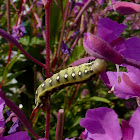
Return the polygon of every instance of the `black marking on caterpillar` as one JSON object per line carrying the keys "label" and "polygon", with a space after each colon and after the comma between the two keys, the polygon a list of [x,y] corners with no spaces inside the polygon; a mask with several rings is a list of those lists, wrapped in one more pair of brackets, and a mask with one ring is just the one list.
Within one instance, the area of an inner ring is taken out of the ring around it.
{"label": "black marking on caterpillar", "polygon": [[97,75],[104,71],[106,67],[106,62],[104,60],[100,59],[95,59],[97,60],[93,61],[79,65],[80,66],[70,67],[68,68],[60,71],[60,72],[55,74],[51,77],[47,79],[40,85],[36,91],[35,98],[35,100],[36,106],[41,107],[43,103],[44,106],[46,104],[45,100],[46,102],[48,95],[53,93],[53,92],[66,86],[72,85],[73,84],[82,83],[87,81],[93,77],[95,75]]}

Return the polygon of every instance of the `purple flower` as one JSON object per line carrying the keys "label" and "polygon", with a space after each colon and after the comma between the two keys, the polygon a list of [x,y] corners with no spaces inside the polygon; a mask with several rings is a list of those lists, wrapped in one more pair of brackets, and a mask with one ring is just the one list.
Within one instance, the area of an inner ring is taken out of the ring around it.
{"label": "purple flower", "polygon": [[12,34],[13,37],[17,40],[19,40],[19,38],[24,36],[25,34],[25,27],[20,25],[19,26],[15,26],[15,25],[11,28],[13,29]]}
{"label": "purple flower", "polygon": [[38,7],[42,7],[43,6],[43,2],[41,0],[37,0],[36,4]]}
{"label": "purple flower", "polygon": [[86,117],[82,119],[81,118],[80,125],[85,128],[85,131],[83,133],[84,136],[85,134],[85,139],[88,140],[122,140],[120,139],[127,140],[139,140],[140,136],[139,129],[140,131],[140,107],[138,107],[134,113],[132,115],[129,121],[122,120],[121,127],[118,121],[117,114],[112,109],[104,107],[99,107],[101,108],[93,109],[89,109],[86,114]]}
{"label": "purple flower", "polygon": [[88,89],[84,89],[81,94],[81,98],[84,98],[88,93],[89,95],[89,90]]}
{"label": "purple flower", "polygon": [[116,82],[117,76],[117,72],[110,72],[110,71],[105,73],[105,72],[101,74],[101,78],[106,85],[107,86],[110,88],[114,87],[113,88],[112,90],[116,96],[120,98],[127,99],[136,97],[140,97],[140,80],[139,78],[140,74],[140,70],[131,66],[127,66],[127,71],[129,72],[119,72],[119,81]]}
{"label": "purple flower", "polygon": [[97,2],[99,5],[103,5],[105,1],[106,0],[97,0]]}
{"label": "purple flower", "polygon": [[91,55],[96,57],[99,58],[105,59],[114,63],[118,64],[122,64],[123,62],[124,57],[119,53],[122,51],[124,50],[121,50],[126,48],[119,48],[119,45],[123,43],[125,40],[123,38],[119,37],[124,30],[125,30],[126,26],[123,24],[118,24],[117,22],[110,20],[112,19],[107,18],[103,18],[98,22],[97,27],[97,35],[99,36],[92,35],[94,34],[88,33],[84,34],[84,42],[83,42],[85,50]]}
{"label": "purple flower", "polygon": [[115,11],[119,13],[120,14],[124,15],[128,15],[138,13],[140,13],[140,4],[136,4],[131,2],[123,2],[119,1],[115,3],[113,7]]}
{"label": "purple flower", "polygon": [[62,42],[62,46],[61,46],[63,54],[70,54],[70,48],[67,47],[66,43]]}
{"label": "purple flower", "polygon": [[7,113],[9,117],[7,118],[5,122],[7,123],[7,122],[12,120],[13,122],[12,127],[11,125],[9,132],[8,130],[8,134],[12,134],[17,132],[22,131],[21,123],[16,115],[11,111],[7,111],[6,113]]}
{"label": "purple flower", "polygon": [[[78,6],[82,7],[88,0],[75,0],[75,5]],[[70,2],[73,2],[73,0],[70,0]]]}
{"label": "purple flower", "polygon": [[0,136],[0,140],[30,140],[32,139],[28,136],[28,132],[22,131],[18,132],[7,136],[1,137]]}
{"label": "purple flower", "polygon": [[5,105],[5,104],[4,100],[0,97],[0,140],[17,140],[15,139],[24,140],[30,140],[32,139],[28,136],[28,132],[21,131],[17,133],[18,132],[14,130],[17,130],[17,125],[18,123],[18,127],[19,125],[17,120],[16,123],[13,123],[15,124],[11,126],[13,127],[11,127],[9,132],[11,133],[15,133],[7,136],[3,136],[3,134],[5,130],[5,123],[4,119],[3,112]]}
{"label": "purple flower", "polygon": [[0,98],[0,137],[4,135],[3,134],[5,130],[5,123],[3,114],[3,110],[5,106],[5,104],[4,100]]}
{"label": "purple flower", "polygon": [[[136,68],[132,66],[127,65],[126,68],[127,68],[127,72],[119,72],[119,76],[118,77],[117,72],[113,72],[111,71],[105,72],[100,75],[101,77],[101,78],[106,85],[108,87],[113,91],[116,96],[120,98],[127,99],[136,97],[140,97],[140,78],[139,80],[140,74],[140,69]],[[121,51],[120,53],[126,58],[135,59],[133,60],[140,61],[140,39],[136,37],[129,39],[125,41],[126,42],[122,44],[118,47],[123,48],[125,45],[125,50]],[[118,81],[115,80],[118,79]]]}

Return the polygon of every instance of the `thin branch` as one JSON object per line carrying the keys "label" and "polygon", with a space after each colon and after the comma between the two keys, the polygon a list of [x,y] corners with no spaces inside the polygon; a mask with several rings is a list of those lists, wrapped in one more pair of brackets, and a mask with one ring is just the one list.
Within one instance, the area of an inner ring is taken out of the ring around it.
{"label": "thin branch", "polygon": [[[44,6],[45,8],[45,25],[46,41],[46,68],[45,66],[46,74],[46,78],[50,77],[50,5],[52,1],[50,0],[46,0],[46,5]],[[50,118],[50,112],[51,106],[49,105],[46,110],[46,121],[45,134],[45,138],[48,140],[49,138],[49,134]],[[51,95],[48,96],[48,97],[50,101],[50,97]]]}
{"label": "thin branch", "polygon": [[16,40],[16,39],[5,31],[1,29],[0,30],[0,35],[8,41],[14,45],[24,53],[22,54],[24,54],[30,59],[37,64],[43,67],[45,67],[45,65],[39,61],[37,60],[24,50]]}
{"label": "thin branch", "polygon": [[67,17],[68,12],[69,8],[69,1],[67,1],[65,12],[65,14],[63,16],[63,20],[61,32],[59,41],[58,48],[56,52],[56,57],[58,58],[59,57],[60,49],[62,44],[64,31]]}
{"label": "thin branch", "polygon": [[69,32],[71,30],[73,26],[77,23],[84,11],[88,9],[87,8],[95,1],[91,0],[88,0],[82,8],[76,17],[73,23],[69,29]]}
{"label": "thin branch", "polygon": [[6,8],[7,14],[6,12],[7,18],[7,25],[8,33],[10,33],[10,11],[9,0],[6,0]]}

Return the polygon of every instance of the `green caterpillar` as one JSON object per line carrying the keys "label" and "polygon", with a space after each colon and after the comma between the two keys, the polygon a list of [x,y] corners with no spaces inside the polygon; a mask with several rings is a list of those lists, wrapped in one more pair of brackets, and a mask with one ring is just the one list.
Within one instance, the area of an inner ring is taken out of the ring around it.
{"label": "green caterpillar", "polygon": [[57,90],[69,85],[84,82],[90,79],[95,75],[97,75],[104,71],[106,67],[106,62],[104,60],[100,59],[96,59],[96,60],[91,62],[82,64],[78,66],[72,67],[70,67],[66,69],[62,70],[58,73],[55,74],[51,77],[47,79],[40,85],[36,91],[35,96],[35,100],[36,106],[41,107],[45,104],[46,104],[46,100],[48,96],[48,94],[52,93]]}

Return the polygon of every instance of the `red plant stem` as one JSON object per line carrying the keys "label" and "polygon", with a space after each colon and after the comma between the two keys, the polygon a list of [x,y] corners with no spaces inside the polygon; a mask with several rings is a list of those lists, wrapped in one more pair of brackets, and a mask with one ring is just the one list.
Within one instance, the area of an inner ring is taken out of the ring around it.
{"label": "red plant stem", "polygon": [[16,25],[18,25],[18,21],[21,16],[22,15],[20,15],[22,10],[23,0],[20,1],[20,6],[18,14],[18,19],[17,17]]}
{"label": "red plant stem", "polygon": [[46,40],[46,78],[50,77],[50,6],[46,6],[48,7],[45,9],[45,26]]}
{"label": "red plant stem", "polygon": [[[9,0],[6,0],[6,4],[7,18],[7,26],[8,32],[10,35],[10,13]],[[11,55],[13,44],[10,43],[8,57],[8,59],[6,63],[6,67],[7,67],[11,58]],[[18,20],[20,16],[22,8],[23,0],[22,0],[20,4],[20,8],[18,13],[18,17],[16,22],[16,26],[18,24]],[[4,79],[2,79],[2,81],[0,85],[0,90],[5,82]],[[20,24],[20,23],[19,22],[19,24]]]}
{"label": "red plant stem", "polygon": [[46,121],[45,134],[45,138],[48,140],[49,140],[49,133],[50,119],[50,114],[51,106],[48,106],[46,112]]}
{"label": "red plant stem", "polygon": [[76,85],[76,87],[70,100],[68,104],[68,111],[70,109],[71,105],[76,93],[79,88],[80,85],[78,85],[80,84]]}
{"label": "red plant stem", "polygon": [[6,65],[6,68],[11,58],[11,55],[13,44],[10,43],[9,51],[8,56],[8,57]]}
{"label": "red plant stem", "polygon": [[24,55],[25,53],[25,57],[26,56],[37,64],[45,68],[45,65],[39,61],[37,60],[24,50],[20,45],[15,39],[14,37],[13,37],[5,31],[1,29],[0,30],[0,35],[8,41],[10,42],[23,52]]}
{"label": "red plant stem", "polygon": [[[46,73],[46,78],[49,78],[50,76],[50,6],[51,0],[47,0],[46,2],[45,9],[45,25],[46,41],[46,65],[45,69]],[[50,118],[50,110],[51,106],[48,106],[46,110],[46,121],[45,134],[45,138],[48,140],[49,138],[49,134]],[[50,101],[50,94],[48,98],[49,98]]]}
{"label": "red plant stem", "polygon": [[69,29],[68,28],[68,33],[72,28],[78,21],[85,10],[87,10],[87,8],[95,1],[91,0],[88,0],[84,5],[76,17],[73,23]]}
{"label": "red plant stem", "polygon": [[56,52],[56,56],[58,59],[59,55],[61,46],[63,40],[63,36],[65,27],[67,16],[69,8],[69,1],[67,1],[66,9],[65,10],[65,14],[63,16],[63,22],[61,31],[61,35],[60,36],[58,48]]}
{"label": "red plant stem", "polygon": [[57,123],[55,136],[55,140],[62,140],[63,139],[63,135],[64,123],[64,110],[62,109],[61,108],[58,112]]}
{"label": "red plant stem", "polygon": [[10,32],[10,13],[9,0],[6,0],[6,8],[7,14],[6,12],[7,16],[7,27],[9,34]]}
{"label": "red plant stem", "polygon": [[[74,48],[76,45],[79,39],[84,31],[83,29],[83,31],[79,33],[79,34],[76,38],[74,42],[71,47],[71,54],[73,52]],[[57,70],[59,70],[66,62],[70,56],[70,54],[68,54],[63,62],[63,64],[58,67]]]}

